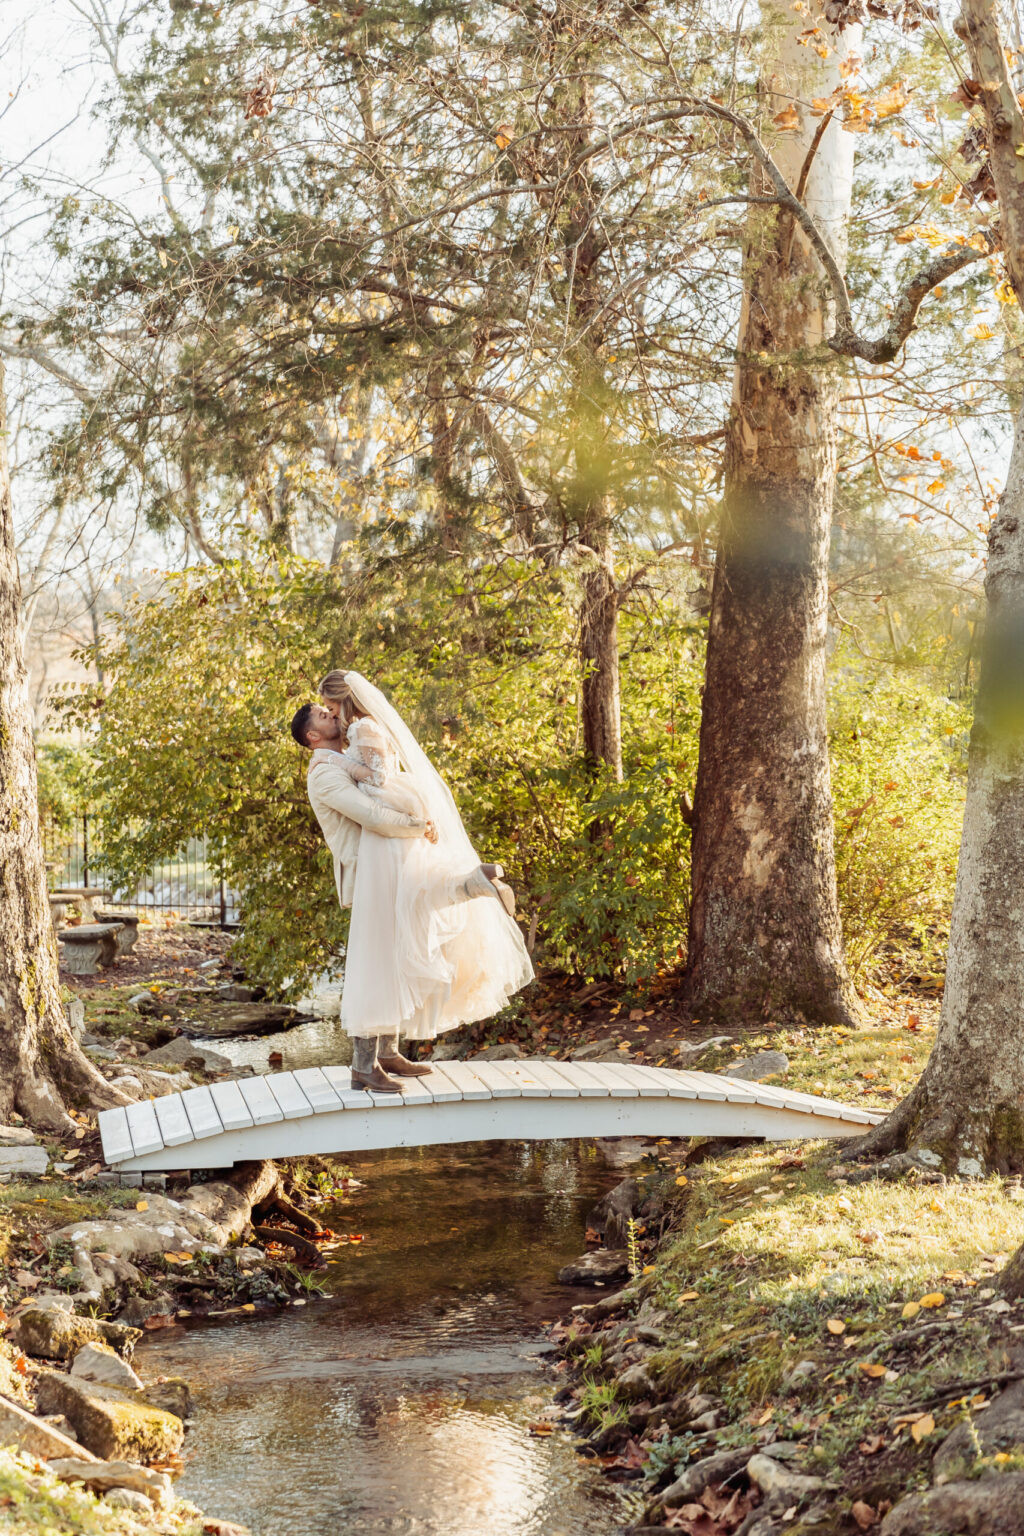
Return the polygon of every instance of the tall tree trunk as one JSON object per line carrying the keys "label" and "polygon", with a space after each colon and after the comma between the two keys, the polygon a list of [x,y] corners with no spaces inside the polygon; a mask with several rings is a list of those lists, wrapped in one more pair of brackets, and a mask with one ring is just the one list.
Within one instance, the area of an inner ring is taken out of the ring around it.
{"label": "tall tree trunk", "polygon": [[[1006,485],[989,536],[985,584],[986,617],[969,757],[967,796],[948,951],[945,990],[936,1042],[922,1077],[908,1098],[863,1144],[870,1153],[908,1147],[934,1165],[962,1175],[1024,1169],[1024,689],[1024,413],[1018,413]],[[981,93],[1007,271],[1019,303],[1024,304],[1024,118],[1008,72],[997,11],[990,0],[965,0],[957,28],[967,43],[973,74],[986,83]],[[1024,1262],[1019,1255],[1006,1286],[1016,1283]]]}
{"label": "tall tree trunk", "polygon": [[40,1128],[61,1129],[71,1124],[64,1105],[103,1106],[127,1102],[123,1093],[110,1087],[80,1050],[69,1031],[59,997],[56,943],[50,918],[38,814],[35,756],[20,629],[20,589],[16,556],[6,444],[6,417],[0,368],[0,1123],[15,1109]]}
{"label": "tall tree trunk", "polygon": [[[811,1022],[850,1021],[859,1007],[844,963],[836,884],[826,718],[826,647],[829,543],[836,469],[835,426],[838,387],[830,366],[807,360],[831,329],[826,287],[806,236],[787,214],[759,207],[751,212],[733,407],[728,425],[722,522],[713,586],[695,801],[687,993],[701,1015],[796,1016]],[[762,3],[771,60],[762,73],[765,117],[800,122],[799,130],[779,133],[775,157],[790,186],[800,190],[839,259],[843,260],[852,181],[853,139],[834,121],[823,130],[805,104],[832,91],[843,59],[860,38],[856,27],[837,34],[820,12],[796,18],[787,2]],[[827,61],[796,41],[797,32],[817,23],[834,50]],[[760,196],[769,190],[755,170],[752,191]]]}
{"label": "tall tree trunk", "polygon": [[614,577],[609,509],[603,501],[596,514],[582,530],[582,541],[595,552],[596,563],[584,578],[580,614],[580,645],[582,716],[584,751],[590,760],[610,765],[617,782],[623,778],[620,703],[618,631],[618,593]]}

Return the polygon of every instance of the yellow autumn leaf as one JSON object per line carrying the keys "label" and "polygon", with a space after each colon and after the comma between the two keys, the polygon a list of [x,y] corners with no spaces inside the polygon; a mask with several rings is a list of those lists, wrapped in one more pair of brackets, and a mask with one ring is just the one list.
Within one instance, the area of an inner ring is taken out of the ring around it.
{"label": "yellow autumn leaf", "polygon": [[858,1363],[858,1368],[867,1376],[873,1379],[883,1378],[886,1373],[886,1369],[883,1365],[876,1363],[863,1361]]}
{"label": "yellow autumn leaf", "polygon": [[800,119],[796,107],[792,103],[774,115],[772,120],[775,126],[781,131],[797,131],[800,127]]}
{"label": "yellow autumn leaf", "polygon": [[927,1294],[920,1299],[920,1307],[925,1308],[932,1309],[940,1307],[944,1305],[946,1301],[946,1296],[942,1293],[936,1292]]}
{"label": "yellow autumn leaf", "polygon": [[502,125],[496,130],[495,137],[495,143],[501,149],[505,149],[512,141],[514,137],[514,130],[506,125]]}
{"label": "yellow autumn leaf", "polygon": [[896,243],[912,243],[916,237],[915,231],[911,229],[905,229],[895,232],[894,239]]}
{"label": "yellow autumn leaf", "polygon": [[157,254],[159,262],[162,268],[166,269],[167,265],[167,257],[164,250],[160,249]]}
{"label": "yellow autumn leaf", "polygon": [[163,1255],[164,1260],[169,1263],[175,1264],[180,1262],[180,1255],[176,1252],[165,1252]]}
{"label": "yellow autumn leaf", "polygon": [[914,1301],[910,1301],[905,1304],[901,1314],[902,1318],[908,1320],[917,1316],[921,1309],[920,1304]]}
{"label": "yellow autumn leaf", "polygon": [[842,1320],[833,1318],[828,1320],[826,1325],[829,1332],[834,1335],[838,1336],[844,1333],[846,1325]]}
{"label": "yellow autumn leaf", "polygon": [[676,1178],[675,1182],[677,1186],[684,1187],[688,1185],[689,1181],[685,1175],[682,1175]]}
{"label": "yellow autumn leaf", "polygon": [[927,1413],[910,1425],[910,1432],[915,1443],[919,1443],[935,1430],[935,1420],[931,1414]]}
{"label": "yellow autumn leaf", "polygon": [[649,1274],[655,1271],[656,1266],[652,1264],[643,1266],[641,1273],[644,1274]]}
{"label": "yellow autumn leaf", "polygon": [[930,494],[937,494],[945,489],[944,481],[937,479],[929,484],[926,491]]}
{"label": "yellow autumn leaf", "polygon": [[144,1212],[149,1209],[149,1203],[145,1200],[138,1200],[135,1207],[137,1211]]}
{"label": "yellow autumn leaf", "polygon": [[995,333],[988,325],[982,322],[968,330],[967,334],[973,338],[983,340],[992,339]]}

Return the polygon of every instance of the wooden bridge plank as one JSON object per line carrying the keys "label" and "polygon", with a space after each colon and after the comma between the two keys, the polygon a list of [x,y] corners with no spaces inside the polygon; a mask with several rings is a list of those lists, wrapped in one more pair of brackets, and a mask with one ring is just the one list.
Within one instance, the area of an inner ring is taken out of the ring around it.
{"label": "wooden bridge plank", "polygon": [[269,1087],[283,1113],[286,1120],[303,1118],[313,1113],[312,1106],[291,1072],[284,1072],[269,1075],[266,1080]]}
{"label": "wooden bridge plank", "polygon": [[596,1064],[579,1062],[566,1062],[559,1065],[564,1068],[571,1069],[573,1079],[579,1083],[581,1097],[610,1097],[610,1090],[607,1083],[593,1070]]}
{"label": "wooden bridge plank", "polygon": [[131,1103],[124,1107],[135,1156],[140,1156],[163,1149],[164,1144],[152,1101],[144,1100]]}
{"label": "wooden bridge plank", "polygon": [[181,1097],[196,1139],[204,1139],[219,1133],[224,1129],[213,1101],[209,1087],[204,1085],[184,1091]]}
{"label": "wooden bridge plank", "polygon": [[642,1097],[663,1097],[663,1088],[650,1074],[651,1069],[642,1065],[624,1062],[617,1069],[627,1082],[635,1082]]}
{"label": "wooden bridge plank", "polygon": [[210,1089],[212,1098],[225,1130],[233,1130],[251,1127],[254,1122],[242,1095],[237,1081],[230,1080],[211,1084]]}
{"label": "wooden bridge plank", "polygon": [[678,1070],[661,1067],[654,1067],[649,1069],[652,1073],[656,1074],[656,1080],[661,1083],[663,1091],[671,1098],[680,1098],[693,1100],[698,1097],[698,1090],[693,1086],[679,1082],[680,1074]]}
{"label": "wooden bridge plank", "polygon": [[727,1091],[715,1074],[690,1071],[683,1069],[679,1069],[679,1075],[680,1083],[693,1087],[696,1091],[697,1097],[712,1101],[725,1102],[727,1098]]}
{"label": "wooden bridge plank", "polygon": [[580,1070],[580,1064],[552,1060],[549,1064],[551,1070],[564,1079],[575,1091],[573,1096],[588,1097],[607,1097],[607,1091],[597,1084],[584,1072]]}
{"label": "wooden bridge plank", "polygon": [[462,1092],[445,1074],[443,1068],[445,1064],[429,1063],[431,1070],[430,1074],[418,1080],[421,1087],[431,1093],[434,1102],[438,1103],[455,1102],[462,1100]]}
{"label": "wooden bridge plank", "polygon": [[326,1065],[322,1069],[326,1078],[338,1095],[344,1109],[367,1109],[373,1107],[373,1101],[370,1095],[363,1090],[353,1087],[351,1081],[351,1072],[349,1068],[331,1065]]}
{"label": "wooden bridge plank", "polygon": [[586,1064],[597,1080],[607,1087],[612,1098],[630,1098],[639,1097],[639,1087],[622,1076],[619,1063],[604,1063],[595,1062]]}
{"label": "wooden bridge plank", "polygon": [[548,1092],[536,1074],[536,1061],[511,1061],[503,1064],[511,1078],[519,1087],[523,1098],[543,1098],[548,1097]]}
{"label": "wooden bridge plank", "polygon": [[521,1097],[521,1090],[508,1073],[503,1070],[504,1063],[493,1061],[477,1061],[475,1065],[478,1076],[488,1086],[492,1097],[497,1099],[517,1097]]}
{"label": "wooden bridge plank", "polygon": [[491,1091],[478,1072],[474,1063],[458,1061],[449,1061],[444,1064],[444,1073],[461,1091],[464,1100],[488,1099],[492,1097]]}
{"label": "wooden bridge plank", "polygon": [[258,1077],[238,1079],[238,1086],[254,1124],[261,1125],[280,1121],[285,1117],[269,1087],[266,1077]]}
{"label": "wooden bridge plank", "polygon": [[104,1157],[108,1164],[115,1164],[133,1156],[134,1148],[124,1107],[117,1107],[101,1111],[98,1118],[102,1141]]}
{"label": "wooden bridge plank", "polygon": [[579,1085],[559,1069],[560,1064],[552,1059],[536,1062],[536,1070],[542,1085],[547,1087],[553,1098],[577,1098],[581,1097]]}
{"label": "wooden bridge plank", "polygon": [[319,1067],[308,1067],[295,1070],[294,1075],[296,1081],[316,1114],[337,1110],[342,1107],[341,1100]]}
{"label": "wooden bridge plank", "polygon": [[168,1094],[155,1099],[153,1103],[164,1145],[170,1147],[184,1144],[195,1140],[180,1094]]}

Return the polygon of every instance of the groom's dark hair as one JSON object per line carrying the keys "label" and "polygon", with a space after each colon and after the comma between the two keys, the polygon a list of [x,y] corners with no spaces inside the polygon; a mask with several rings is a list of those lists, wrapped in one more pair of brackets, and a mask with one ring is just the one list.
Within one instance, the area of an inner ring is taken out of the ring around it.
{"label": "groom's dark hair", "polygon": [[307,703],[296,712],[291,723],[291,732],[295,740],[299,745],[308,748],[309,744],[307,737],[313,706]]}

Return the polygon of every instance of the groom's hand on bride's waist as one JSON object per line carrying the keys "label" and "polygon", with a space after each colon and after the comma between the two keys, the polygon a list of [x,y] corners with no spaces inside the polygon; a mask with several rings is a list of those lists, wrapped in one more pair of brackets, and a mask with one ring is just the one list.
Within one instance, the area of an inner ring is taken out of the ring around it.
{"label": "groom's hand on bride's waist", "polygon": [[430,843],[435,844],[438,842],[438,832],[436,826],[433,821],[427,820],[424,830],[424,834]]}

